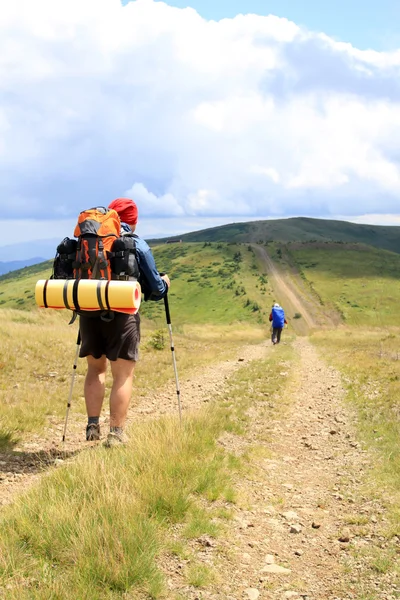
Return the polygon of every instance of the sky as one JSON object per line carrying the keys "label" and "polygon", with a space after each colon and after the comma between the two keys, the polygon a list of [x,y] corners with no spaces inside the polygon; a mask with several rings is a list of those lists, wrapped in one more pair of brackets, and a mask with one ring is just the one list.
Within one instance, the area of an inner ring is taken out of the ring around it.
{"label": "sky", "polygon": [[[192,7],[203,17],[210,20],[220,20],[224,18],[233,18],[239,14],[247,14],[251,13],[266,16],[270,14],[289,19],[299,25],[316,32],[323,32],[335,39],[351,43],[359,49],[394,50],[400,47],[400,32],[398,24],[400,20],[400,3],[396,0],[336,0],[332,1],[310,0],[171,0],[167,3],[172,6],[181,8]],[[127,4],[129,0],[125,0],[122,4]]]}
{"label": "sky", "polygon": [[152,0],[35,0],[0,0],[0,191],[2,236],[0,247],[12,244],[22,235],[25,241],[70,236],[80,210],[96,205],[105,205],[118,196],[133,197],[139,208],[138,233],[144,237],[177,234],[231,222],[297,216],[339,219],[378,224],[400,225],[400,38],[396,25],[400,17],[400,3],[388,0],[319,2],[315,0],[171,0],[170,4]]}

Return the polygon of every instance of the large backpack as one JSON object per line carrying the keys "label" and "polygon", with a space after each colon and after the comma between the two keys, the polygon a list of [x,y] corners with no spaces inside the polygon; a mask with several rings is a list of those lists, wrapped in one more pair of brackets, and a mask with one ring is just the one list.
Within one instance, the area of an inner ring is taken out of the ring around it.
{"label": "large backpack", "polygon": [[[101,207],[96,207],[80,212],[74,234],[77,239],[66,238],[58,245],[51,278],[56,279],[96,279],[119,280],[138,280],[140,275],[136,255],[136,236],[132,233],[126,233],[121,236],[121,223],[117,211]],[[97,316],[96,312],[92,311],[90,316]],[[85,311],[77,311],[80,313],[90,314]]]}
{"label": "large backpack", "polygon": [[275,307],[275,305],[272,309],[272,323],[273,327],[278,328],[283,328],[285,323],[285,320],[284,311],[282,307]]}
{"label": "large backpack", "polygon": [[93,208],[83,211],[79,214],[78,221],[74,231],[74,236],[78,238],[77,242],[76,255],[73,274],[75,279],[111,279],[111,269],[110,254],[112,250],[113,243],[119,238],[121,225],[119,217],[115,210],[107,209],[103,207]]}

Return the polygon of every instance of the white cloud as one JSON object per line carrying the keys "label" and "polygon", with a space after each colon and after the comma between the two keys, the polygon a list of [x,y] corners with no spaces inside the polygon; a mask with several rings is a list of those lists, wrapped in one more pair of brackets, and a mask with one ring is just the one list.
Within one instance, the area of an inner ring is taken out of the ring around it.
{"label": "white cloud", "polygon": [[255,165],[250,168],[250,172],[266,176],[267,177],[277,184],[280,180],[280,176],[276,169],[269,167],[264,167],[259,165]]}
{"label": "white cloud", "polygon": [[179,219],[242,217],[248,219],[268,216],[396,214],[400,189],[400,52],[363,51],[335,41],[320,32],[312,33],[287,20],[272,16],[241,15],[217,22],[204,20],[192,9],[179,9],[151,0],[138,0],[122,6],[119,0],[0,0],[0,191],[4,217],[11,219],[71,219],[85,206],[106,204],[119,195],[132,194],[143,218],[174,217],[179,232]]}
{"label": "white cloud", "polygon": [[158,197],[154,194],[148,191],[142,183],[135,183],[131,188],[124,193],[124,197],[129,197],[134,198],[136,203],[141,207],[140,214],[145,217],[152,216],[166,216],[171,217],[184,215],[184,211],[174,196],[170,193]]}

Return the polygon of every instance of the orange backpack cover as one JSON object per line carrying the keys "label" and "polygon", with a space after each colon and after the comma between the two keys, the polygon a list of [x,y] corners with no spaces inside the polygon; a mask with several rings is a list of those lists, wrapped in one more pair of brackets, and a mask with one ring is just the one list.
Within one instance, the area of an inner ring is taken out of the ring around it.
{"label": "orange backpack cover", "polygon": [[115,240],[120,237],[120,231],[121,225],[119,215],[115,210],[102,207],[97,207],[82,211],[79,215],[77,224],[74,231],[74,236],[78,239],[76,256],[76,260],[74,266],[74,278],[79,279],[111,279],[111,268],[108,256]]}

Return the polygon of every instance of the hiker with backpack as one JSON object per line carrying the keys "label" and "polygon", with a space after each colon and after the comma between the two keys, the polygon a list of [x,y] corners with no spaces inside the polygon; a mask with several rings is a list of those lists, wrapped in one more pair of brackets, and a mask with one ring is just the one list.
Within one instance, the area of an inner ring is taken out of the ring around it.
{"label": "hiker with backpack", "polygon": [[[58,261],[55,265],[53,278],[98,279],[139,281],[146,300],[161,300],[168,292],[170,282],[168,275],[159,275],[151,250],[146,242],[135,234],[138,217],[137,206],[133,200],[126,198],[118,198],[109,205],[108,209],[100,207],[83,211],[80,215],[73,235],[79,240],[64,239],[57,249]],[[78,299],[74,297],[75,312],[80,315],[80,332],[81,344],[79,356],[87,358],[87,370],[84,386],[84,394],[88,419],[86,430],[86,441],[100,441],[100,426],[99,421],[105,394],[105,383],[108,359],[113,381],[109,400],[110,408],[110,430],[104,445],[108,447],[119,445],[127,440],[124,431],[131,395],[134,370],[138,355],[140,336],[140,315],[136,312],[110,310],[88,311],[79,310]]]}
{"label": "hiker with backpack", "polygon": [[287,324],[287,319],[286,321],[284,310],[278,303],[274,303],[271,312],[269,316],[269,320],[272,324],[272,331],[271,340],[274,345],[280,343],[281,335],[283,329],[285,324]]}

